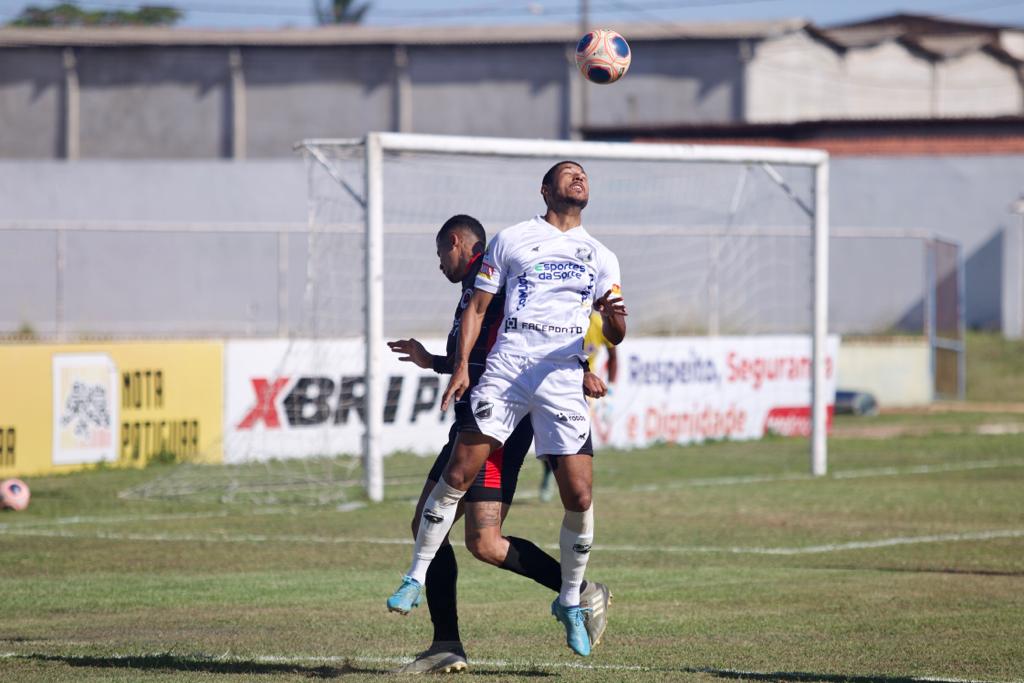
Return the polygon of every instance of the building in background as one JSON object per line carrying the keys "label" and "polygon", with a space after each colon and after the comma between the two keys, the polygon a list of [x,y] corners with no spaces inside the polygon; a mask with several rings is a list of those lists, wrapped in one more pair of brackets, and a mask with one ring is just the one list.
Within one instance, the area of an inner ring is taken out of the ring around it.
{"label": "building in background", "polygon": [[[634,60],[628,77],[611,87],[589,85],[576,75],[570,54],[578,32],[575,26],[440,28],[331,27],[305,30],[229,31],[154,28],[60,29],[0,29],[0,221],[219,221],[234,215],[302,223],[305,203],[292,144],[307,137],[358,137],[371,130],[535,138],[619,139],[818,146],[833,152],[832,223],[837,227],[908,231],[960,241],[966,252],[968,324],[978,328],[1003,326],[1007,284],[1021,280],[1008,273],[1002,245],[1017,220],[1008,209],[1024,186],[1024,29],[901,15],[824,29],[801,20],[616,26],[634,46]],[[833,289],[833,310],[841,333],[919,328],[924,311],[920,260],[911,249],[900,261],[878,259],[874,247],[845,248],[833,249],[833,273],[852,272],[851,281]],[[10,280],[16,284],[25,261],[11,257]]]}

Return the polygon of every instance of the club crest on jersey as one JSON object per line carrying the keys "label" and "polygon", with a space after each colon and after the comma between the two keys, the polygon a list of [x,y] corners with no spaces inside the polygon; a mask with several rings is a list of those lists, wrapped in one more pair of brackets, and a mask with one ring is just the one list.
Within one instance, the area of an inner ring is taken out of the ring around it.
{"label": "club crest on jersey", "polygon": [[464,310],[468,305],[472,297],[473,293],[473,289],[467,289],[463,291],[462,297],[460,301],[459,308],[460,310]]}
{"label": "club crest on jersey", "polygon": [[590,247],[579,247],[576,251],[576,258],[585,263],[591,262],[593,258],[593,253]]}
{"label": "club crest on jersey", "polygon": [[481,401],[474,411],[474,416],[479,419],[485,420],[491,417],[493,407],[491,403],[486,401]]}

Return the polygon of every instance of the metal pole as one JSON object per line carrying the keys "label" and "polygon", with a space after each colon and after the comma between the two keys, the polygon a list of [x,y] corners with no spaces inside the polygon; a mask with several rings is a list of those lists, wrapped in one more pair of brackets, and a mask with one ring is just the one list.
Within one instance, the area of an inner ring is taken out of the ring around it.
{"label": "metal pole", "polygon": [[937,382],[937,344],[936,321],[936,288],[937,284],[936,247],[934,240],[925,240],[925,284],[926,290],[923,309],[924,321],[924,331],[928,339],[930,354],[929,362],[932,387],[932,400],[938,399]]}
{"label": "metal pole", "polygon": [[378,133],[368,133],[365,144],[366,208],[365,282],[365,395],[366,417],[364,445],[364,466],[366,490],[371,501],[380,502],[383,498],[382,447],[381,437],[383,426],[383,386],[381,350],[384,342],[383,335],[383,194],[382,171],[383,157],[381,141]]}
{"label": "metal pole", "polygon": [[80,155],[80,91],[76,56],[73,48],[68,47],[63,50],[62,57],[64,72],[65,102],[64,107],[64,157],[69,160],[77,160]]}
{"label": "metal pole", "polygon": [[230,78],[231,102],[231,154],[233,159],[245,159],[247,152],[247,113],[246,86],[241,51],[238,47],[230,49],[228,55]]}
{"label": "metal pole", "polygon": [[395,131],[405,133],[412,132],[413,128],[412,95],[412,83],[409,71],[409,58],[407,48],[403,45],[395,45],[393,52],[393,61],[395,73],[393,98],[394,96],[394,122],[393,126]]}
{"label": "metal pole", "polygon": [[278,295],[277,299],[278,317],[278,334],[282,337],[290,337],[289,306],[289,236],[288,232],[280,231],[278,235]]}
{"label": "metal pole", "polygon": [[957,308],[958,328],[960,348],[958,352],[958,399],[962,401],[966,399],[966,329],[965,300],[966,293],[965,288],[965,270],[964,249],[962,243],[957,243],[956,247],[957,251]]}
{"label": "metal pole", "polygon": [[56,270],[55,315],[56,319],[55,324],[58,341],[65,342],[65,278],[66,244],[66,232],[62,229],[58,229],[56,233]]}
{"label": "metal pole", "polygon": [[812,305],[813,313],[812,364],[811,467],[813,476],[823,476],[827,470],[827,412],[826,371],[828,316],[829,207],[829,169],[827,161],[818,164],[815,169],[814,204],[814,227],[812,243],[814,276]]}
{"label": "metal pole", "polygon": [[[583,140],[583,131],[587,126],[589,121],[588,110],[588,93],[585,81],[581,80],[577,89],[579,97],[579,127],[575,132],[579,139]],[[580,38],[590,30],[589,7],[589,0],[580,0],[579,19],[579,36]],[[575,66],[575,57],[573,60],[573,66]]]}

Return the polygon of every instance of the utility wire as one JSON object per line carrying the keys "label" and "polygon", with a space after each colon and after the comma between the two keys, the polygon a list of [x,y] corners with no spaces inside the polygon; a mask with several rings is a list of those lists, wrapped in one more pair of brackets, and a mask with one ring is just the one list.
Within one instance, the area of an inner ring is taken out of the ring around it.
{"label": "utility wire", "polygon": [[[371,8],[365,17],[372,19],[396,19],[423,20],[489,16],[497,18],[512,17],[576,16],[578,10],[575,5],[560,5],[553,7],[544,7],[540,12],[536,8],[540,3],[532,2],[510,7],[508,1],[461,8],[441,9],[424,12],[413,12]],[[249,4],[245,5],[218,5],[194,4],[172,0],[152,0],[148,2],[117,2],[82,0],[76,4],[84,8],[105,9],[136,9],[144,4],[168,4],[186,13],[207,14],[232,14],[258,16],[310,16],[313,12],[312,4],[305,8]],[[653,2],[641,7],[631,2],[628,7],[619,2],[591,3],[591,13],[610,14],[626,9],[631,12],[643,12],[660,9],[673,9],[677,10],[718,6],[759,4],[767,2],[779,2],[783,0],[678,0],[674,2]],[[16,0],[15,4],[25,7],[32,3]]]}

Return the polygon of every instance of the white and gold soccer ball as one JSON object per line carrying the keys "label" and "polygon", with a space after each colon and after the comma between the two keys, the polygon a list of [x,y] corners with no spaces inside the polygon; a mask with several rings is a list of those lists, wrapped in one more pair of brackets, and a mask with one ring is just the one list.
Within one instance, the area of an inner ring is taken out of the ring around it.
{"label": "white and gold soccer ball", "polygon": [[605,29],[596,29],[585,34],[578,43],[575,54],[576,64],[585,78],[591,82],[598,84],[610,84],[620,79],[627,71],[631,62],[631,50],[625,39],[617,32]]}
{"label": "white and gold soccer ball", "polygon": [[22,481],[18,479],[9,479],[0,483],[0,509],[8,509],[19,511],[26,509],[28,506],[30,498],[30,492],[28,486]]}

